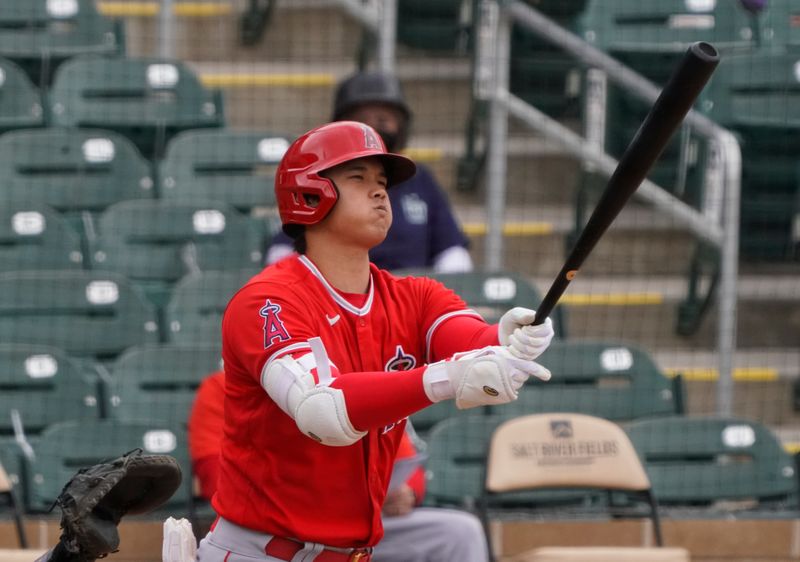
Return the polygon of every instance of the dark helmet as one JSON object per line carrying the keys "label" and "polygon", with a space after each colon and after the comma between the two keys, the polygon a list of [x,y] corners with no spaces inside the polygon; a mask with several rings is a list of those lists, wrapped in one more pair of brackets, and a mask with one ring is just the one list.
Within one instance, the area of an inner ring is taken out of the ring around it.
{"label": "dark helmet", "polygon": [[390,105],[400,110],[403,114],[407,123],[411,118],[411,112],[404,98],[399,80],[394,76],[379,72],[362,72],[354,75],[341,82],[336,91],[334,107],[333,121],[342,120],[347,112],[361,105],[372,103],[382,103]]}

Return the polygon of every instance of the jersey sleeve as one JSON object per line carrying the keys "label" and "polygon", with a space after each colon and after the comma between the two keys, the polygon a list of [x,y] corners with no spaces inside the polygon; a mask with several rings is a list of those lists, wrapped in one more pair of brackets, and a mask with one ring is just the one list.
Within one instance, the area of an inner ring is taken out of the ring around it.
{"label": "jersey sleeve", "polygon": [[260,382],[261,371],[268,359],[288,353],[311,349],[307,340],[317,335],[312,327],[305,319],[309,318],[309,314],[292,294],[289,288],[279,286],[274,283],[251,283],[238,292],[229,303],[222,321],[223,358],[227,369],[229,365],[238,371],[243,371]]}
{"label": "jersey sleeve", "polygon": [[433,342],[438,332],[447,321],[459,317],[470,317],[483,324],[486,324],[478,313],[468,308],[465,302],[454,292],[438,281],[424,277],[418,277],[413,280],[416,293],[416,302],[419,306],[420,324],[425,337],[425,351],[426,363],[437,361],[450,356],[434,353]]}

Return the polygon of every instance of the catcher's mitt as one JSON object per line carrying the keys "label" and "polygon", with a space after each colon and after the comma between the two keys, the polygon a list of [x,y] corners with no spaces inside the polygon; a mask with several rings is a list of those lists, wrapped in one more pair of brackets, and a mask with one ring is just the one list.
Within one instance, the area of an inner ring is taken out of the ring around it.
{"label": "catcher's mitt", "polygon": [[119,541],[117,526],[122,517],[128,514],[142,514],[148,512],[162,504],[171,497],[181,483],[181,471],[177,462],[173,457],[162,455],[143,455],[141,449],[136,449],[116,459],[79,470],[65,486],[55,502],[62,510],[61,523],[62,533],[59,547],[72,555],[71,560],[90,561],[104,557],[118,549]]}

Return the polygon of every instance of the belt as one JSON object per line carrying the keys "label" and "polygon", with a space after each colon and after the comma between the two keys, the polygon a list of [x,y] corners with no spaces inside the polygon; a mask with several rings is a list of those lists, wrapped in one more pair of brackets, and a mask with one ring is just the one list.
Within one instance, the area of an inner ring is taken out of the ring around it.
{"label": "belt", "polygon": [[[285,561],[291,561],[294,555],[305,547],[303,542],[277,536],[273,536],[267,544],[265,548],[265,553],[269,556]],[[313,560],[316,562],[370,562],[372,549],[370,548],[363,548],[353,549],[348,552],[341,552],[325,548]]]}

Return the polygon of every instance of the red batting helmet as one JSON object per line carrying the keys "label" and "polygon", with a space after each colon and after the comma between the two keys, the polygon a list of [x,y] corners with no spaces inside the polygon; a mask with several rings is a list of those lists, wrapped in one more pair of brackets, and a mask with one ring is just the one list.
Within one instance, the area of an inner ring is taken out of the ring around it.
{"label": "red batting helmet", "polygon": [[[398,154],[388,153],[383,142],[375,130],[365,124],[351,121],[337,121],[311,130],[294,141],[281,160],[275,178],[275,192],[281,220],[285,231],[287,225],[311,225],[320,222],[332,209],[338,198],[338,192],[333,182],[319,174],[324,171],[351,160],[367,157],[376,156],[381,159],[385,169],[389,186],[404,182],[415,174],[416,167],[412,160]],[[316,206],[308,205],[305,195],[315,196],[319,201]]]}

